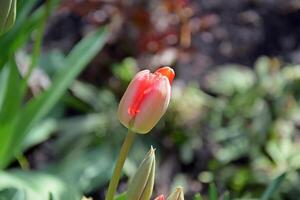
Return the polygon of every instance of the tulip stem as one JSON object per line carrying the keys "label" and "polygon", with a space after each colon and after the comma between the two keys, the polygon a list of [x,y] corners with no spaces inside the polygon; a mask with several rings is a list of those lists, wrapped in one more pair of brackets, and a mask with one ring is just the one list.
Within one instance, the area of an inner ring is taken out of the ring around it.
{"label": "tulip stem", "polygon": [[119,181],[124,164],[129,151],[133,143],[135,137],[135,133],[129,130],[128,131],[128,132],[121,148],[117,162],[115,166],[113,174],[111,179],[109,185],[105,200],[113,200],[115,194]]}

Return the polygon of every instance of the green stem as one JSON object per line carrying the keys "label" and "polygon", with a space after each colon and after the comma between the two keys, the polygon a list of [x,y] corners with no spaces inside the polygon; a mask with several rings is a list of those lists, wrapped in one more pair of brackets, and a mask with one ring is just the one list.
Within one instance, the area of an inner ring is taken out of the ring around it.
{"label": "green stem", "polygon": [[109,185],[105,200],[113,200],[119,181],[123,167],[125,161],[129,151],[133,143],[135,137],[135,133],[129,130],[128,131],[128,132],[120,151],[118,159],[114,169],[114,171],[111,179]]}
{"label": "green stem", "polygon": [[37,29],[36,34],[36,38],[34,42],[33,51],[31,57],[31,63],[29,66],[28,70],[25,72],[23,86],[22,85],[22,89],[23,97],[26,93],[27,88],[28,90],[28,82],[31,75],[33,71],[37,64],[39,56],[40,56],[41,52],[42,42],[45,31],[46,24],[47,20],[51,13],[52,5],[52,1],[54,0],[47,0],[46,3],[44,10],[45,8],[43,15],[39,20]]}
{"label": "green stem", "polygon": [[44,14],[40,20],[38,27],[36,38],[34,45],[32,54],[31,63],[27,72],[25,76],[26,79],[28,80],[33,70],[36,66],[37,64],[38,58],[41,52],[42,42],[45,31],[46,24],[47,20],[50,15],[51,11],[51,0],[47,0],[46,2]]}

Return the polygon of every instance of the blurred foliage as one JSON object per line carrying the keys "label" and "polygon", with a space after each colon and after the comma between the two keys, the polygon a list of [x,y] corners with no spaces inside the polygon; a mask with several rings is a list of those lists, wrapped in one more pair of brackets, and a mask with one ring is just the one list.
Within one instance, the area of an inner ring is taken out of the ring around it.
{"label": "blurred foliage", "polygon": [[[35,70],[40,53],[41,41],[47,18],[57,1],[53,0],[46,3],[35,9],[34,12],[30,12],[35,4],[35,0],[25,4],[26,1],[18,1],[18,17],[15,27],[9,32],[0,37],[1,55],[0,64],[0,125],[0,168],[5,169],[16,157],[19,161],[20,165],[24,168],[29,167],[27,161],[21,152],[49,138],[51,129],[53,131],[53,122],[47,120],[40,125],[40,121],[45,118],[65,93],[71,83],[102,47],[106,39],[106,30],[101,28],[83,39],[72,49],[68,55],[64,57],[61,69],[54,74],[53,79],[45,91],[40,91],[29,99],[27,99],[27,87],[30,83],[30,79],[36,71]],[[74,193],[68,187],[69,183],[65,183],[61,178],[55,177],[37,172],[20,172],[16,173],[3,171],[0,176],[1,178],[1,191],[4,199],[8,199],[7,194],[10,198],[25,199],[49,199],[70,199],[80,199],[80,190],[76,190],[73,186]],[[34,42],[34,48],[31,55],[26,54],[23,47],[27,42],[32,29],[36,31],[37,36]],[[18,60],[18,53],[23,53],[24,57],[31,62],[27,64],[25,59]],[[28,180],[33,180],[31,186]],[[42,79],[42,76],[37,76]]]}
{"label": "blurred foliage", "polygon": [[[180,150],[185,153],[180,154],[183,162],[189,164],[196,162],[205,162],[204,167],[208,172],[199,172],[199,180],[204,183],[213,181],[230,190],[233,197],[248,198],[256,198],[270,182],[275,177],[283,172],[288,172],[281,187],[271,196],[276,199],[292,199],[298,192],[295,187],[299,180],[297,172],[300,166],[298,129],[299,123],[298,112],[299,108],[298,97],[299,72],[300,66],[282,66],[278,59],[261,57],[255,65],[254,70],[239,66],[223,66],[205,76],[206,84],[204,88],[205,93],[195,86],[181,87],[181,91],[196,90],[196,93],[184,93],[184,95],[176,95],[177,88],[175,84],[171,114],[167,119],[167,123],[173,125],[172,130],[188,130],[183,134],[187,135],[179,144],[176,138],[173,138]],[[209,160],[196,161],[204,156],[199,155],[199,148],[208,153]],[[186,99],[193,103],[181,112],[180,108],[188,103]],[[197,112],[194,107],[201,105]],[[199,99],[203,100],[200,104]]]}
{"label": "blurred foliage", "polygon": [[[59,179],[48,174],[40,173],[35,173],[23,171],[12,171],[8,173],[4,172],[1,172],[0,177],[1,177],[0,186],[1,190],[0,195],[0,199],[14,199],[18,200],[29,199],[80,199],[80,197],[76,190],[73,189]],[[46,183],[47,187],[44,187]]]}
{"label": "blurred foliage", "polygon": [[[113,33],[112,29],[98,28],[94,33],[84,36],[67,54],[60,49],[41,50],[41,43],[46,21],[59,2],[55,0],[47,1],[49,5],[41,3],[36,7],[36,1],[19,0],[18,5],[18,17],[13,29],[0,37],[0,168],[0,199],[79,199],[83,194],[101,199],[111,173],[121,142],[126,131],[119,123],[116,116],[118,101],[132,77],[138,70],[138,60],[131,55],[109,63],[109,78],[98,85],[77,77],[99,52],[107,40],[108,33]],[[158,170],[155,193],[160,194],[179,184],[184,187],[188,199],[260,199],[297,199],[300,195],[299,183],[300,151],[299,137],[300,111],[299,103],[300,95],[300,65],[286,65],[276,58],[260,57],[254,66],[226,65],[215,68],[202,78],[201,88],[197,82],[184,82],[180,79],[174,81],[171,104],[166,115],[151,134],[139,137],[125,165],[125,176],[133,175],[137,165],[151,144],[157,148]],[[141,50],[157,51],[165,44],[164,39],[174,33],[170,30],[160,36],[147,31],[147,37],[139,40]],[[152,39],[160,44],[151,49]],[[186,39],[182,38],[181,46],[189,45]],[[178,6],[172,4],[171,8],[178,11]],[[150,31],[152,26],[145,24]],[[132,17],[140,14],[134,12]],[[123,185],[119,191],[125,190]],[[143,21],[137,23],[143,26]]]}

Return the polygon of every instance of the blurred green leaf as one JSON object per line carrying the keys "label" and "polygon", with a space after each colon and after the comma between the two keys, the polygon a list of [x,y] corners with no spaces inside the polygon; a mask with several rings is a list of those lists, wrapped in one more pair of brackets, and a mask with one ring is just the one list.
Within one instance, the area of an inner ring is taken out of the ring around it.
{"label": "blurred green leaf", "polygon": [[230,200],[230,195],[228,191],[226,191],[223,195],[223,199],[221,200]]}
{"label": "blurred green leaf", "polygon": [[36,126],[35,126],[31,129],[30,134],[27,135],[23,141],[23,149],[26,149],[30,147],[41,143],[47,140],[51,135],[57,128],[57,122],[53,119],[47,119],[43,121]]}
{"label": "blurred green leaf", "polygon": [[253,85],[255,81],[255,77],[253,71],[243,66],[230,65],[228,66],[223,66],[210,74],[207,77],[207,85],[210,90],[219,94],[226,95],[226,96],[231,95],[235,92],[243,92],[253,86]]}
{"label": "blurred green leaf", "polygon": [[15,63],[12,59],[7,65],[5,70],[7,70],[4,74],[5,76],[5,73],[8,73],[7,82],[4,84],[7,88],[3,88],[4,94],[3,93],[4,98],[0,98],[3,99],[3,102],[0,109],[0,124],[5,124],[10,122],[18,112],[20,107],[22,98],[21,95],[22,95],[20,86],[22,82],[19,72]]}
{"label": "blurred green leaf", "polygon": [[97,103],[96,101],[98,100],[97,95],[100,92],[94,86],[89,84],[78,81],[75,81],[73,85],[71,86],[71,90],[77,98],[80,98],[80,100],[85,102],[86,103],[90,104],[91,106]]}
{"label": "blurred green leaf", "polygon": [[194,199],[195,200],[203,200],[203,199],[200,193],[196,193],[198,194],[195,194]]}
{"label": "blurred green leaf", "polygon": [[260,57],[255,63],[254,67],[259,79],[259,80],[263,80],[268,74],[269,69],[270,65],[270,59],[267,57]]}
{"label": "blurred green leaf", "polygon": [[57,71],[62,69],[65,61],[65,56],[61,51],[57,50],[53,50],[42,54],[39,61],[39,64],[43,70],[44,70],[51,76],[58,72]]}
{"label": "blurred green leaf", "polygon": [[13,170],[15,171],[5,172],[4,171],[0,172],[0,194],[6,193],[4,194],[9,195],[17,200],[34,199],[48,199],[50,192],[53,196],[53,199],[62,200],[60,199],[71,200],[80,200],[80,194],[66,183],[57,177],[52,175],[40,172],[36,172]]}
{"label": "blurred green leaf", "polygon": [[50,165],[48,170],[71,183],[73,183],[72,185],[80,191],[90,192],[97,187],[104,185],[109,179],[111,175],[112,171],[112,167],[114,163],[113,154],[114,153],[113,149],[108,146],[110,145],[104,145],[100,147],[88,148],[85,145],[84,141],[80,142],[82,143],[77,143],[75,148],[69,153],[64,156],[62,156],[60,160],[52,165]]}
{"label": "blurred green leaf", "polygon": [[[34,10],[33,8],[36,4],[37,0],[28,1],[26,0],[20,0],[16,2],[18,2],[17,15],[17,19],[14,27],[9,32],[5,34],[0,37],[0,71],[3,67],[5,62],[13,56],[17,50],[25,44],[32,33],[33,30],[40,25],[40,21],[43,17],[46,7],[43,5],[38,8]],[[51,0],[51,11],[59,1],[60,0]]]}
{"label": "blurred green leaf", "polygon": [[113,64],[113,66],[112,70],[114,75],[119,79],[127,84],[132,79],[135,74],[137,70],[137,63],[135,59],[130,57],[129,57],[127,58],[126,58],[120,63]]}
{"label": "blurred green leaf", "polygon": [[8,91],[6,91],[8,87],[9,72],[9,68],[7,66],[4,70],[0,71],[0,114],[3,108],[3,103],[6,97],[6,92]]}
{"label": "blurred green leaf", "polygon": [[218,199],[218,195],[216,185],[213,183],[212,182],[209,186],[209,200],[217,200]]}
{"label": "blurred green leaf", "polygon": [[0,130],[0,166],[5,163],[1,162],[1,160],[6,158],[6,154],[1,155],[1,152],[5,153],[6,149],[10,149],[9,143],[13,142],[12,130],[14,129],[13,122],[14,118],[19,112],[22,100],[21,85],[22,81],[19,74],[16,64],[12,61],[7,64],[2,72],[5,75],[2,77],[8,81],[4,84],[2,97],[0,97],[1,101],[0,114],[0,125],[1,123]]}
{"label": "blurred green leaf", "polygon": [[9,138],[15,138],[12,140],[8,140],[8,139],[0,141],[1,146],[4,146],[4,148],[0,149],[0,157],[2,161],[0,164],[1,169],[6,166],[12,158],[14,152],[8,149],[8,148],[13,140],[15,148],[16,146],[16,151],[20,150],[20,145],[22,145],[22,141],[23,139],[34,125],[37,122],[48,113],[51,109],[59,100],[64,93],[68,88],[73,81],[89,62],[99,51],[103,46],[105,42],[107,37],[107,33],[106,29],[102,28],[85,38],[75,46],[66,59],[66,61],[64,64],[65,68],[57,73],[53,81],[52,85],[49,90],[44,93],[36,98],[29,101],[22,112],[19,112],[19,114],[16,118],[16,122],[13,127],[15,128],[13,133],[7,132],[3,133],[3,135],[9,134]]}
{"label": "blurred green leaf", "polygon": [[124,193],[121,194],[116,196],[114,199],[115,200],[127,200],[127,196],[125,191]]}
{"label": "blurred green leaf", "polygon": [[7,188],[0,190],[0,200],[27,200],[26,193],[24,190],[19,190],[15,188]]}
{"label": "blurred green leaf", "polygon": [[261,200],[267,200],[271,199],[271,198],[278,189],[285,178],[286,177],[286,173],[284,173],[282,174],[272,181],[272,182],[267,188],[260,199]]}

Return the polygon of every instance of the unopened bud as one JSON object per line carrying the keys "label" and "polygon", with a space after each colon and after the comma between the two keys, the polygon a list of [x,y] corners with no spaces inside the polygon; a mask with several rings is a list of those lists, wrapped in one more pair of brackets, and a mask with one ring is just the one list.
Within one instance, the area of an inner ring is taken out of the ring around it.
{"label": "unopened bud", "polygon": [[169,200],[184,200],[184,195],[183,188],[181,187],[177,187],[175,191],[176,192],[174,192],[166,199]]}
{"label": "unopened bud", "polygon": [[149,200],[151,197],[153,189],[155,176],[155,150],[151,147],[150,151],[149,151],[140,165],[137,171],[131,180],[128,187],[127,195],[127,199],[130,200]]}

